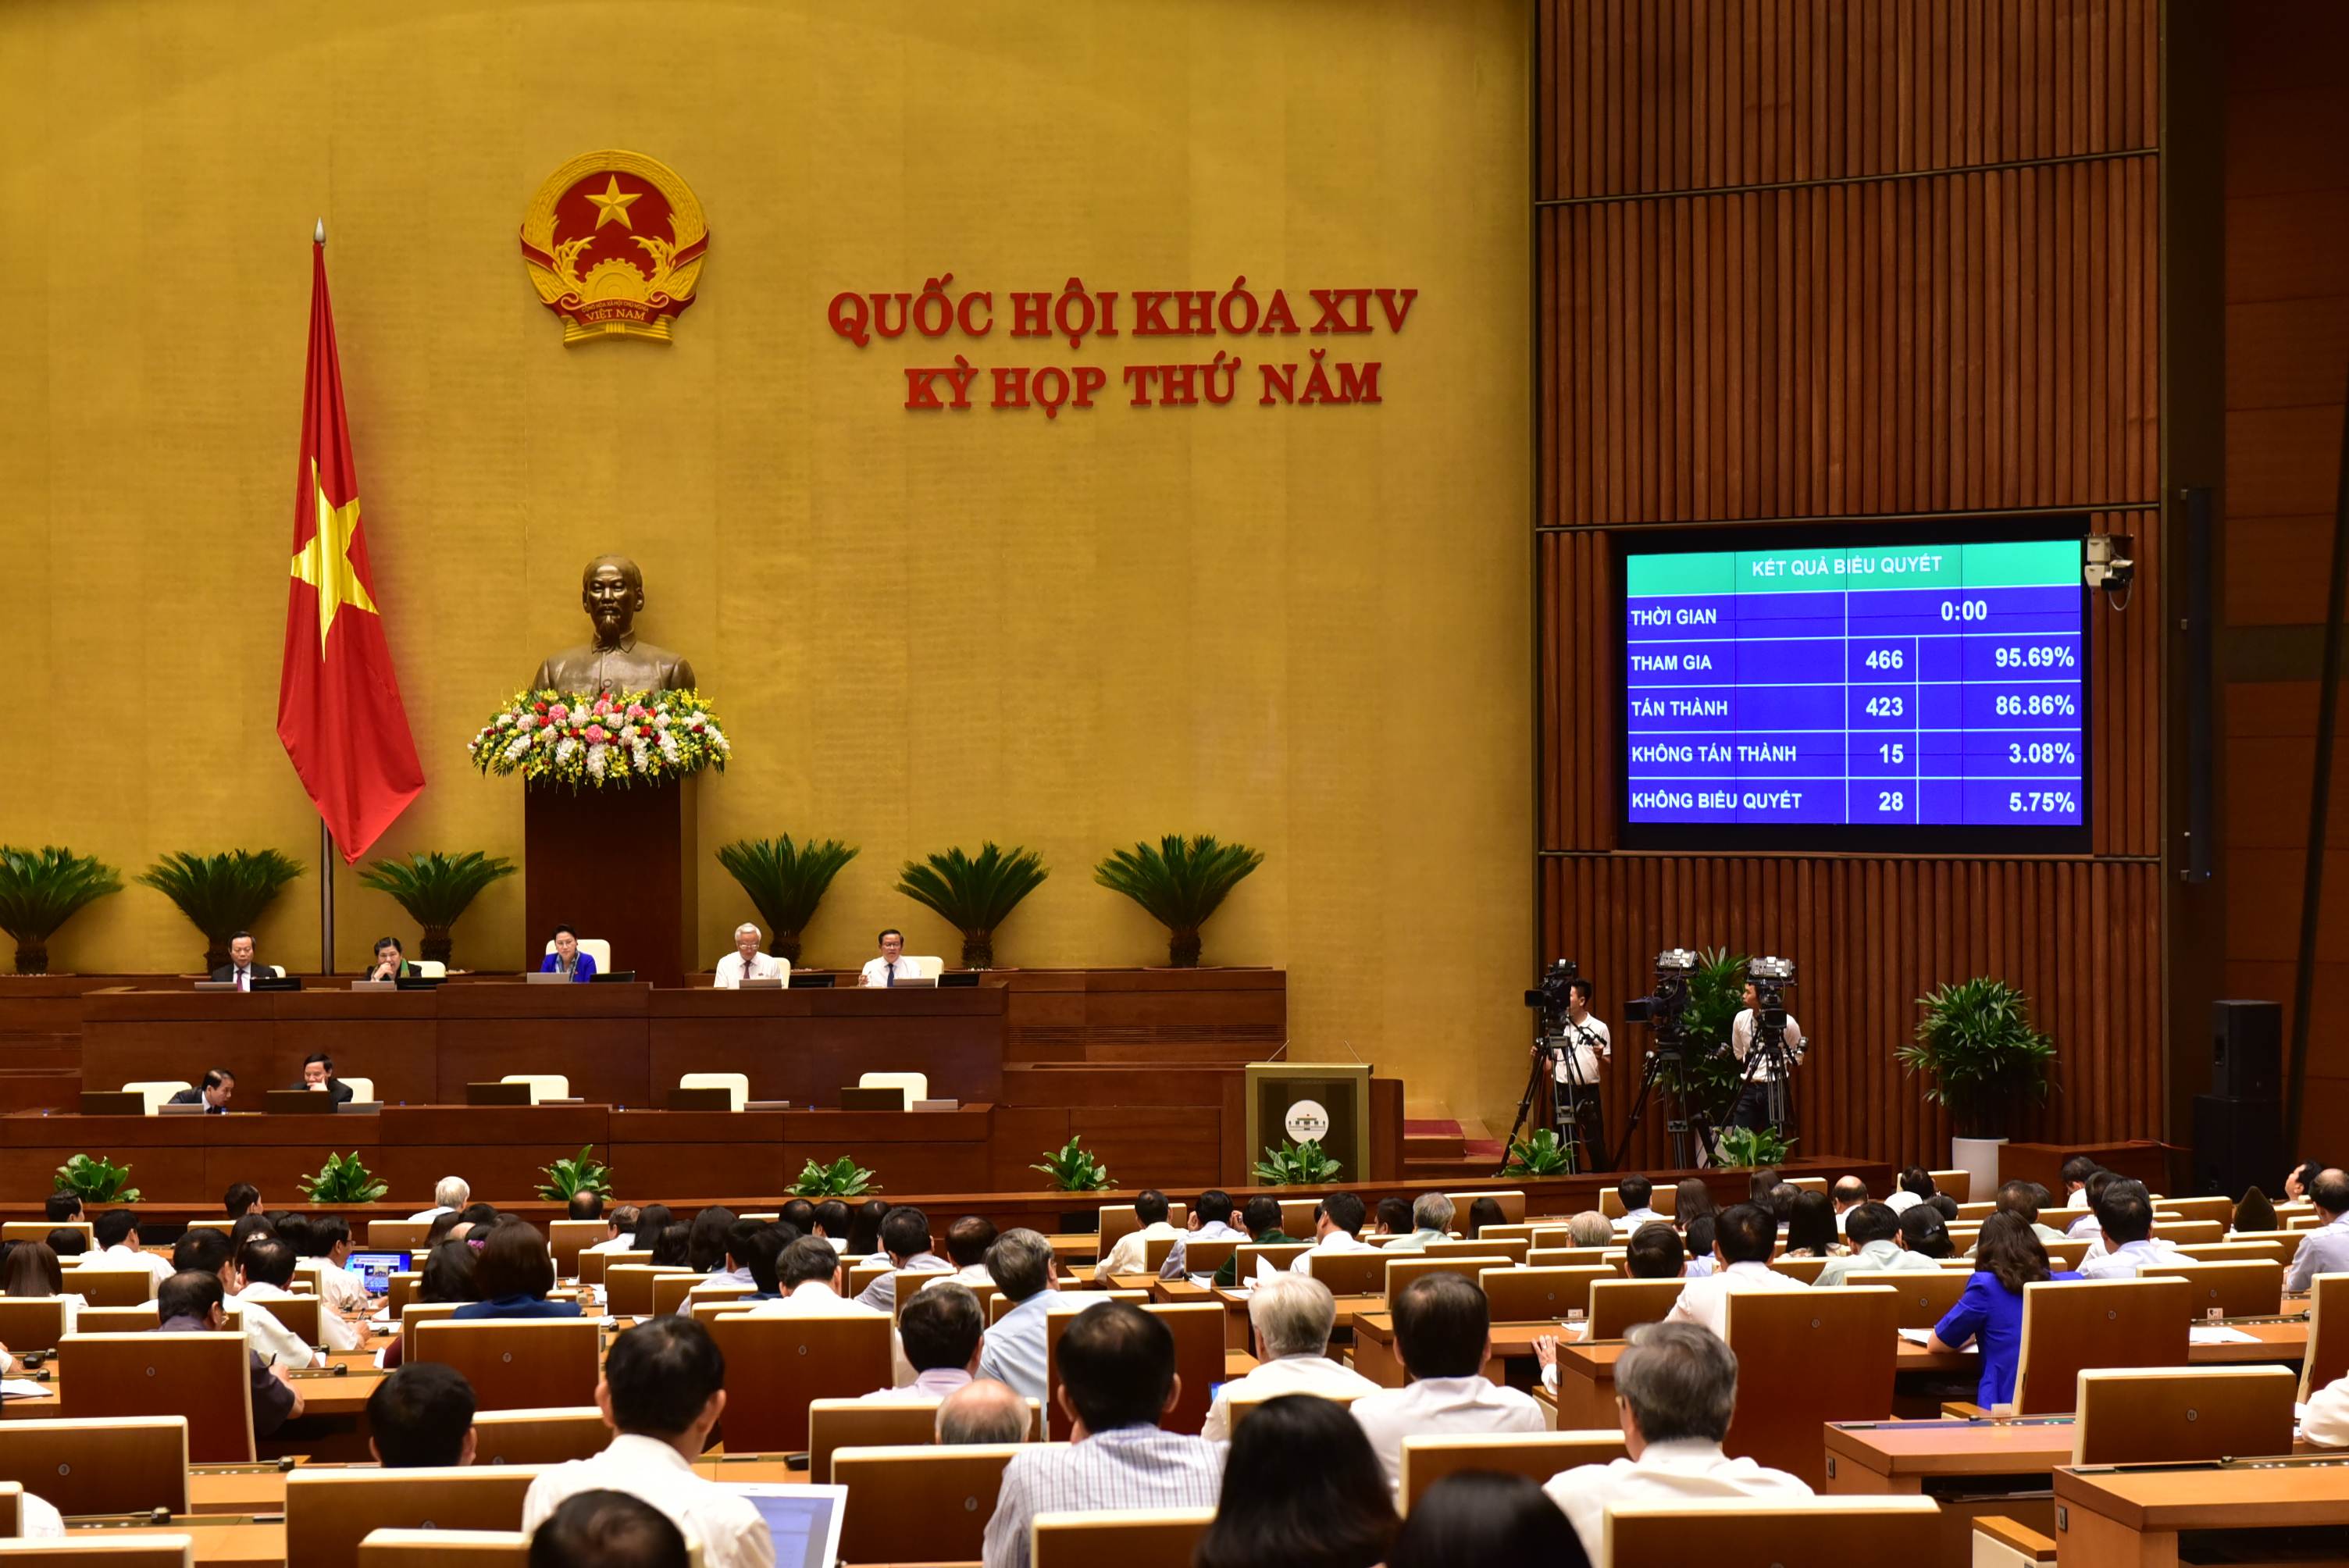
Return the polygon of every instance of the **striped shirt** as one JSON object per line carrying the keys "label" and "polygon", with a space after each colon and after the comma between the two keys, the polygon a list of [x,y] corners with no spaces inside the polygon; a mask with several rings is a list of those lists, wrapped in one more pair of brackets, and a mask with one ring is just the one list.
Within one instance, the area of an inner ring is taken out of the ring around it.
{"label": "striped shirt", "polygon": [[984,1534],[984,1568],[1030,1568],[1032,1520],[1040,1513],[1216,1507],[1226,1447],[1199,1437],[1165,1431],[1154,1426],[1128,1426],[1092,1435],[1069,1447],[1033,1447],[1013,1457],[1005,1467],[996,1508]]}

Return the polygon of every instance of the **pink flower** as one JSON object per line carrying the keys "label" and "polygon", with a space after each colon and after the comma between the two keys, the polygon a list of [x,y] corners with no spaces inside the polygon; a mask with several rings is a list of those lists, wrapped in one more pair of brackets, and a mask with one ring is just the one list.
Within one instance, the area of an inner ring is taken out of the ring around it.
{"label": "pink flower", "polygon": [[558,724],[565,721],[569,716],[569,711],[565,705],[558,703],[545,710],[549,719]]}
{"label": "pink flower", "polygon": [[590,724],[584,733],[590,743],[601,743],[607,738],[605,732],[600,725]]}

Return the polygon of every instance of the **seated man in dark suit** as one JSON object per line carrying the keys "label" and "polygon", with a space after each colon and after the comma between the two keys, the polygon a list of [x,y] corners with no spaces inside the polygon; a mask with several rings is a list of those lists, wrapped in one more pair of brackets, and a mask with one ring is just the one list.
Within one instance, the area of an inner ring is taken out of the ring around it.
{"label": "seated man in dark suit", "polygon": [[213,970],[209,976],[213,982],[234,982],[240,990],[251,990],[251,981],[257,975],[274,975],[274,969],[257,965],[254,960],[255,947],[254,940],[249,933],[240,932],[233,936],[229,944],[230,963]]}
{"label": "seated man in dark suit", "polygon": [[[159,1333],[224,1332],[228,1326],[223,1310],[224,1290],[218,1274],[191,1270],[174,1274],[162,1282],[158,1293]],[[301,1395],[283,1374],[246,1346],[252,1387],[251,1399],[255,1436],[269,1436],[289,1420],[301,1415],[305,1408]]]}
{"label": "seated man in dark suit", "polygon": [[302,1066],[303,1082],[293,1087],[328,1093],[337,1105],[348,1102],[354,1099],[354,1090],[335,1077],[335,1066],[331,1057],[324,1053],[313,1053],[305,1057]]}
{"label": "seated man in dark suit", "polygon": [[206,1114],[224,1114],[235,1088],[234,1074],[222,1067],[206,1070],[200,1088],[181,1090],[172,1095],[168,1103],[174,1105],[203,1104]]}
{"label": "seated man in dark suit", "polygon": [[475,1397],[467,1378],[454,1368],[432,1362],[400,1367],[372,1393],[367,1405],[370,1449],[385,1468],[456,1467],[472,1464],[476,1453]]}

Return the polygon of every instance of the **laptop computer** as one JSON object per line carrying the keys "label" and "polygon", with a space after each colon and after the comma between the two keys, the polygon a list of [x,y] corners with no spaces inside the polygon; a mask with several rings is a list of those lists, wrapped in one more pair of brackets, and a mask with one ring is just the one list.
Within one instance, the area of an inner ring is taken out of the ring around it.
{"label": "laptop computer", "polygon": [[389,1277],[394,1273],[410,1272],[414,1254],[405,1251],[354,1251],[347,1254],[347,1267],[357,1275],[369,1295],[388,1295]]}
{"label": "laptop computer", "polygon": [[202,1115],[210,1113],[210,1108],[200,1100],[192,1103],[162,1103],[156,1108],[157,1114],[163,1116]]}
{"label": "laptop computer", "polygon": [[731,1090],[722,1087],[679,1088],[669,1088],[667,1106],[668,1110],[730,1111],[732,1108]]}
{"label": "laptop computer", "polygon": [[942,987],[976,987],[980,984],[981,973],[976,970],[965,970],[947,973],[938,977],[936,984]]}
{"label": "laptop computer", "polygon": [[844,1087],[840,1090],[841,1109],[844,1110],[895,1111],[905,1109],[906,1097],[905,1088],[898,1087]]}
{"label": "laptop computer", "polygon": [[526,984],[542,985],[571,984],[574,983],[572,975],[552,971],[534,971],[525,973],[523,978]]}
{"label": "laptop computer", "polygon": [[532,1086],[527,1083],[469,1082],[466,1086],[466,1104],[470,1106],[527,1106],[533,1103]]}
{"label": "laptop computer", "polygon": [[595,974],[589,977],[589,984],[613,984],[634,983],[636,977],[634,969]]}
{"label": "laptop computer", "polygon": [[349,985],[348,989],[353,992],[392,992],[398,988],[396,981],[378,979],[355,979]]}
{"label": "laptop computer", "polygon": [[80,1109],[82,1115],[126,1115],[141,1116],[145,1115],[146,1102],[143,1093],[136,1090],[90,1091],[85,1090],[80,1095]]}
{"label": "laptop computer", "polygon": [[255,975],[251,982],[251,989],[255,992],[271,991],[285,992],[301,990],[303,986],[302,979],[298,976]]}
{"label": "laptop computer", "polygon": [[337,1109],[333,1095],[322,1090],[298,1089],[269,1089],[264,1093],[264,1110],[273,1114],[334,1114]]}
{"label": "laptop computer", "polygon": [[338,1114],[379,1114],[384,1105],[379,1099],[354,1099],[341,1102],[336,1109]]}
{"label": "laptop computer", "polygon": [[939,978],[933,976],[902,976],[895,981],[894,986],[885,988],[902,989],[914,988],[936,988],[940,983]]}
{"label": "laptop computer", "polygon": [[200,992],[232,992],[239,989],[233,981],[218,981],[207,979],[194,981],[192,988]]}
{"label": "laptop computer", "polygon": [[833,973],[827,971],[812,971],[808,972],[795,972],[792,977],[792,989],[815,989],[834,988],[837,977]]}
{"label": "laptop computer", "polygon": [[845,1486],[739,1482],[732,1488],[749,1500],[767,1523],[773,1544],[776,1568],[829,1568],[838,1561],[847,1493]]}
{"label": "laptop computer", "polygon": [[445,982],[444,977],[421,975],[404,975],[398,978],[392,983],[396,989],[403,991],[430,991],[439,989]]}
{"label": "laptop computer", "polygon": [[751,977],[740,982],[739,989],[780,989],[784,988],[783,977],[780,976]]}

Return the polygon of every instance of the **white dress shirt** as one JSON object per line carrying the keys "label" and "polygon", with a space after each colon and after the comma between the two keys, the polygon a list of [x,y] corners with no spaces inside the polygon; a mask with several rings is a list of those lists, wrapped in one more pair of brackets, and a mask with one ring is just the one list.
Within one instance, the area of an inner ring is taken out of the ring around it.
{"label": "white dress shirt", "polygon": [[2085,1258],[2078,1273],[2085,1280],[2137,1278],[2143,1266],[2188,1263],[2193,1260],[2173,1244],[2155,1235],[2142,1240],[2128,1243],[2101,1257]]}
{"label": "white dress shirt", "polygon": [[428,1223],[444,1213],[458,1212],[443,1206],[434,1206],[409,1216],[408,1222],[421,1222]]}
{"label": "white dress shirt", "polygon": [[1359,1253],[1380,1250],[1355,1234],[1334,1227],[1309,1250],[1292,1261],[1290,1271],[1309,1275],[1312,1274],[1311,1260],[1317,1253]]}
{"label": "white dress shirt", "polygon": [[1885,1206],[1897,1215],[1924,1201],[1920,1195],[1905,1189],[1899,1189],[1889,1194],[1884,1202]]}
{"label": "white dress shirt", "polygon": [[2343,1376],[2316,1392],[2305,1405],[2301,1423],[2302,1435],[2312,1443],[2329,1448],[2349,1448],[2349,1376]]}
{"label": "white dress shirt", "polygon": [[605,1240],[582,1249],[586,1252],[607,1253],[635,1250],[636,1238],[632,1233]]}
{"label": "white dress shirt", "polygon": [[1619,1233],[1634,1233],[1640,1226],[1650,1223],[1670,1223],[1670,1219],[1647,1206],[1627,1212],[1613,1222],[1613,1227]]}
{"label": "white dress shirt", "polygon": [[1559,1041],[1567,1048],[1558,1055],[1554,1069],[1557,1083],[1569,1082],[1567,1056],[1570,1053],[1582,1087],[1598,1087],[1603,1060],[1611,1055],[1611,1038],[1607,1026],[1595,1017],[1586,1017],[1578,1026],[1569,1021]]}
{"label": "white dress shirt", "polygon": [[1290,1394],[1360,1397],[1378,1392],[1381,1387],[1322,1353],[1304,1353],[1265,1360],[1244,1377],[1218,1386],[1200,1435],[1218,1443],[1229,1439],[1229,1400],[1235,1397],[1260,1400]]}
{"label": "white dress shirt", "polygon": [[738,989],[744,979],[781,979],[784,973],[779,960],[765,953],[754,953],[749,963],[748,974],[739,950],[720,957],[715,967],[713,988]]}
{"label": "white dress shirt", "polygon": [[2300,1243],[2286,1274],[2285,1289],[2295,1294],[2307,1291],[2313,1278],[2320,1274],[2349,1272],[2349,1214],[2344,1214],[2308,1233]]}
{"label": "white dress shirt", "polygon": [[2086,1211],[2089,1206],[2087,1188],[2084,1185],[2070,1193],[2064,1206],[2067,1211]]}
{"label": "white dress shirt", "polygon": [[1813,1281],[1814,1287],[1834,1288],[1845,1284],[1849,1274],[1855,1272],[1868,1272],[1939,1269],[1937,1262],[1925,1254],[1902,1248],[1895,1239],[1878,1238],[1865,1243],[1853,1253],[1830,1258]]}
{"label": "white dress shirt", "polygon": [[1211,1508],[1217,1506],[1226,1446],[1151,1426],[1131,1426],[1094,1434],[1071,1446],[1029,1446],[1008,1461],[984,1540],[984,1568],[1030,1568],[1031,1523],[1038,1513]]}
{"label": "white dress shirt", "polygon": [[[1755,1027],[1754,1009],[1748,1008],[1740,1011],[1733,1018],[1731,1032],[1731,1044],[1733,1056],[1743,1071],[1754,1042]],[[1789,1061],[1799,1063],[1803,1047],[1803,1035],[1795,1019],[1789,1014],[1784,1031],[1784,1042]],[[1770,1065],[1764,1063],[1753,1069],[1750,1081],[1769,1082],[1775,1074]]]}
{"label": "white dress shirt", "polygon": [[1386,1243],[1383,1250],[1390,1253],[1423,1253],[1429,1243],[1448,1239],[1444,1232],[1434,1229],[1416,1229],[1413,1232],[1401,1235]]}
{"label": "white dress shirt", "polygon": [[1495,1385],[1479,1374],[1466,1377],[1421,1379],[1401,1388],[1382,1388],[1354,1401],[1350,1412],[1368,1438],[1391,1485],[1399,1487],[1402,1442],[1405,1437],[1451,1433],[1495,1433],[1539,1431],[1545,1425],[1539,1405],[1525,1393]]}
{"label": "white dress shirt", "polygon": [[239,1304],[247,1343],[267,1363],[291,1369],[324,1363],[305,1341],[290,1330],[262,1304],[291,1294],[276,1286],[261,1284],[247,1284],[244,1291],[228,1298]]}
{"label": "white dress shirt", "polygon": [[1750,1458],[1728,1459],[1718,1443],[1693,1439],[1648,1444],[1637,1460],[1620,1458],[1607,1464],[1579,1466],[1554,1475],[1543,1490],[1571,1523],[1592,1563],[1602,1561],[1605,1514],[1609,1502],[1638,1501],[1671,1501],[1744,1496],[1780,1499],[1813,1496],[1809,1485],[1791,1474],[1761,1466]]}
{"label": "white dress shirt", "polygon": [[757,1315],[888,1315],[859,1300],[842,1298],[823,1280],[804,1281],[789,1293],[744,1309],[748,1314]]}
{"label": "white dress shirt", "polygon": [[368,1311],[374,1305],[358,1274],[322,1257],[297,1264],[297,1268],[305,1268],[317,1278],[320,1295],[329,1308],[343,1312]]}
{"label": "white dress shirt", "polygon": [[2071,1239],[2085,1239],[2094,1240],[2101,1234],[2102,1222],[2092,1212],[2086,1212],[2072,1222],[2067,1229],[2066,1234]]}
{"label": "white dress shirt", "polygon": [[[855,1298],[858,1303],[884,1313],[892,1313],[895,1305],[897,1273],[882,1274],[874,1281]],[[898,1272],[945,1275],[953,1273],[953,1266],[948,1260],[926,1250],[897,1265]]]}
{"label": "white dress shirt", "polygon": [[973,1381],[971,1373],[961,1367],[930,1369],[917,1373],[910,1384],[872,1391],[858,1397],[861,1402],[898,1405],[937,1404],[949,1395]]}
{"label": "white dress shirt", "polygon": [[979,1377],[1001,1381],[1024,1398],[1046,1399],[1047,1343],[1045,1320],[1059,1293],[1047,1288],[1011,1307],[986,1330],[980,1351]]}
{"label": "white dress shirt", "polygon": [[143,1267],[152,1274],[159,1285],[174,1272],[168,1260],[154,1253],[117,1243],[93,1255],[84,1254],[84,1265],[103,1268]]}
{"label": "white dress shirt", "polygon": [[1802,1291],[1811,1288],[1800,1279],[1771,1270],[1765,1264],[1746,1261],[1732,1264],[1707,1275],[1687,1281],[1665,1321],[1694,1323],[1726,1339],[1727,1296],[1738,1293]]}
{"label": "white dress shirt", "polygon": [[1146,1243],[1157,1239],[1178,1241],[1185,1237],[1185,1232],[1162,1220],[1121,1237],[1096,1272],[1096,1278],[1105,1280],[1110,1274],[1143,1273],[1146,1268]]}
{"label": "white dress shirt", "polygon": [[[359,1342],[357,1331],[327,1305],[321,1295],[319,1315],[320,1336],[324,1350],[347,1351],[357,1348]],[[264,1282],[254,1282],[247,1284],[235,1299],[252,1310],[250,1304],[293,1298],[295,1293]],[[280,1323],[278,1326],[289,1338],[298,1342],[299,1338]],[[290,1366],[307,1365],[306,1355],[305,1360],[284,1363]],[[270,1321],[276,1322],[273,1314]]]}
{"label": "white dress shirt", "polygon": [[[860,978],[860,986],[885,986],[893,983],[890,972],[891,961],[878,956],[863,965]],[[919,966],[902,955],[895,961],[895,980],[900,981],[917,976]]]}
{"label": "white dress shirt", "polygon": [[774,1568],[775,1551],[767,1524],[754,1504],[738,1491],[698,1475],[672,1445],[650,1437],[621,1434],[594,1458],[561,1463],[539,1476],[525,1493],[521,1529],[531,1534],[569,1497],[586,1491],[613,1490],[633,1495],[667,1516],[692,1542],[700,1544],[704,1568]]}

